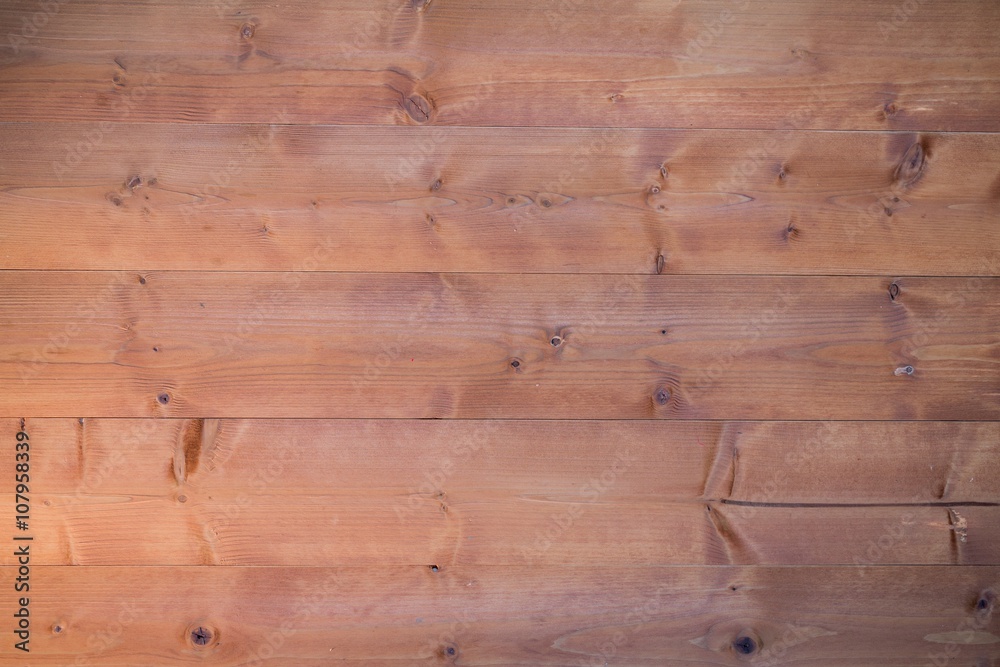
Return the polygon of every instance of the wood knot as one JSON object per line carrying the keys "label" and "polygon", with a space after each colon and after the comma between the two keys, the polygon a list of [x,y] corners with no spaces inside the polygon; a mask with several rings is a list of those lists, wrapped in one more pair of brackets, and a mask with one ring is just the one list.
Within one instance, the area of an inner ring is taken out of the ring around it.
{"label": "wood knot", "polygon": [[157,402],[161,405],[168,405],[170,401],[170,395],[167,393],[161,393],[156,398]]}
{"label": "wood knot", "polygon": [[916,142],[908,148],[903,157],[897,166],[894,173],[894,179],[899,186],[906,188],[912,187],[922,176],[926,165],[926,149],[920,142]]}
{"label": "wood knot", "polygon": [[898,297],[900,293],[900,287],[898,283],[894,281],[889,285],[888,292],[890,300],[894,302]]}
{"label": "wood knot", "polygon": [[411,7],[418,13],[425,12],[433,0],[410,0]]}
{"label": "wood knot", "polygon": [[242,38],[246,40],[250,40],[254,36],[255,32],[255,25],[251,23],[244,23],[240,29],[240,34]]}
{"label": "wood knot", "polygon": [[653,398],[655,403],[660,406],[666,406],[671,398],[671,392],[667,388],[661,387],[654,394]]}
{"label": "wood knot", "polygon": [[974,605],[974,609],[976,614],[985,619],[991,616],[995,606],[996,600],[996,594],[991,590],[984,590],[978,597]]}
{"label": "wood knot", "polygon": [[655,260],[655,271],[657,275],[661,275],[665,267],[665,263],[666,259],[663,253],[659,253]]}
{"label": "wood knot", "polygon": [[193,628],[189,631],[189,637],[191,644],[197,647],[204,647],[209,645],[215,637],[215,634],[211,628],[199,625]]}
{"label": "wood knot", "polygon": [[899,367],[894,370],[894,376],[913,375],[915,371],[914,367],[910,365]]}
{"label": "wood knot", "polygon": [[758,651],[758,642],[753,638],[746,635],[742,635],[733,640],[732,647],[735,652],[741,655],[751,655]]}
{"label": "wood knot", "polygon": [[433,107],[429,99],[418,93],[414,93],[403,100],[403,107],[412,120],[418,123],[425,123],[430,119]]}
{"label": "wood knot", "polygon": [[888,102],[882,107],[879,112],[879,116],[883,121],[893,117],[899,112],[899,110],[896,104],[892,102]]}

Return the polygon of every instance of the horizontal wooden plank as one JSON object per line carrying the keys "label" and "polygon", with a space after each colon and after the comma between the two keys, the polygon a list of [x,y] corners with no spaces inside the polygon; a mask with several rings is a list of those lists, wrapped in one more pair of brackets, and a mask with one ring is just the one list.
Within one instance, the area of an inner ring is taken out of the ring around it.
{"label": "horizontal wooden plank", "polygon": [[0,7],[2,120],[145,120],[161,122],[426,123],[454,125],[874,129],[998,131],[1000,62],[994,37],[1000,29],[1000,8],[989,0],[968,0],[958,12],[951,4],[919,2],[902,8],[859,0],[819,4],[811,0],[790,0],[778,6],[753,0],[707,0],[703,2],[624,0],[612,7],[562,0],[451,3],[401,0],[376,3],[354,0],[327,7],[305,0],[282,2],[201,3],[196,0],[144,1],[113,7],[94,1],[42,3],[17,0]]}
{"label": "horizontal wooden plank", "polygon": [[853,419],[995,419],[1000,405],[1000,380],[996,372],[1000,338],[995,323],[1000,300],[1000,282],[992,278],[820,278],[486,275],[40,272],[12,271],[0,273],[0,381],[0,416],[105,416],[437,418]]}
{"label": "horizontal wooden plank", "polygon": [[[434,566],[514,564],[595,565],[605,562],[612,543],[616,564],[994,564],[1000,556],[1000,509],[997,505],[997,423],[739,423],[395,421],[31,420],[25,420],[34,508],[30,520],[34,559],[39,564],[124,565],[322,565],[332,561]],[[894,456],[913,461],[895,472],[911,479],[877,486]],[[21,423],[9,420],[4,425],[12,440]],[[2,466],[14,479],[14,456]],[[13,550],[0,563],[17,563]]]}
{"label": "horizontal wooden plank", "polygon": [[[482,493],[557,502],[581,498],[581,490],[596,479],[602,498],[672,502],[697,500],[768,504],[896,504],[1000,502],[1000,422],[790,422],[423,420],[326,420],[28,419],[24,422],[32,447],[33,492],[66,501],[79,496],[169,498],[182,494],[202,500],[217,493],[283,496],[384,497],[415,507],[440,493],[470,498]],[[11,438],[21,428],[17,420],[2,420],[0,430]],[[619,459],[623,464],[612,485],[599,482]],[[0,460],[0,473],[15,474],[13,456]]]}
{"label": "horizontal wooden plank", "polygon": [[[512,567],[460,567],[444,569],[382,567],[278,568],[159,567],[147,568],[41,567],[32,572],[30,661],[32,665],[100,664],[109,666],[142,664],[181,665],[199,661],[221,666],[329,665],[333,661],[357,665],[425,664],[578,666],[582,664],[663,665],[664,656],[684,665],[790,664],[910,667],[946,654],[951,664],[988,665],[995,659],[999,626],[994,592],[1000,584],[1000,567],[947,567],[793,568],[744,567],[623,568],[611,563],[598,567],[562,568]],[[6,647],[0,665],[22,665],[24,660]],[[0,568],[5,588],[12,585],[16,568]],[[191,634],[201,628],[205,644],[195,644]]]}
{"label": "horizontal wooden plank", "polygon": [[[622,565],[783,565],[891,565],[1000,565],[1000,506],[750,507],[716,503],[670,503],[655,499],[602,497],[602,487],[598,483],[564,499],[489,493],[452,493],[411,502],[405,496],[389,497],[379,494],[274,496],[227,492],[200,493],[194,488],[172,497],[39,495],[30,520],[36,563],[56,565],[292,565],[321,566],[333,562],[431,566],[478,565],[597,566],[611,559]],[[17,564],[17,556],[12,549],[0,559],[3,564]],[[627,476],[627,468],[611,465],[607,469]],[[4,503],[14,508],[14,494],[5,494]],[[8,525],[15,526],[12,509]]]}
{"label": "horizontal wooden plank", "polygon": [[29,123],[0,125],[0,141],[6,158],[0,165],[0,267],[23,269],[420,271],[570,273],[999,275],[1000,135],[945,134],[532,129],[271,127]]}

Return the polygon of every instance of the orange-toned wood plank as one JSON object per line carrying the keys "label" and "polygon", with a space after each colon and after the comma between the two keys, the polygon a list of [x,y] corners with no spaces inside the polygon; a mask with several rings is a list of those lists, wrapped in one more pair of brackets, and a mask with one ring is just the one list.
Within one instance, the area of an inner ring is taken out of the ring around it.
{"label": "orange-toned wood plank", "polygon": [[[330,561],[433,565],[488,564],[580,565],[605,563],[612,543],[617,564],[996,564],[1000,537],[996,491],[996,424],[929,423],[918,433],[916,423],[681,423],[658,426],[651,422],[495,422],[159,420],[25,420],[20,467],[30,467],[30,531],[36,563],[96,565],[322,565]],[[879,488],[869,470],[897,455],[912,461],[909,481]],[[21,423],[6,420],[12,442]],[[2,466],[14,480],[14,455]],[[934,446],[945,438],[954,438],[952,446]],[[1,562],[17,563],[12,551]]]}
{"label": "orange-toned wood plank", "polygon": [[[381,493],[256,495],[252,491],[199,493],[195,488],[173,497],[130,495],[38,495],[30,524],[36,563],[56,565],[325,565],[332,562],[435,566],[468,565],[597,566],[611,559],[622,565],[756,564],[771,565],[1000,565],[1000,508],[995,506],[817,507],[751,507],[714,503],[668,503],[656,498],[604,497],[601,485],[582,480],[577,493],[552,500],[540,490],[532,494],[454,492],[442,497],[420,498],[419,504]],[[18,562],[12,549],[0,561],[9,565]],[[611,463],[607,469],[624,476],[628,469]],[[15,506],[12,493],[0,497],[10,507]],[[9,523],[14,533],[13,509]]]}
{"label": "orange-toned wood plank", "polygon": [[[594,664],[663,665],[665,656],[688,665],[807,664],[823,667],[909,667],[946,654],[954,664],[988,665],[996,656],[997,619],[995,591],[1000,583],[1000,569],[993,567],[889,567],[847,568],[713,567],[627,568],[610,561],[599,567],[553,568],[524,567],[374,568],[342,563],[330,568],[175,568],[39,567],[33,570],[31,665],[64,665],[80,660],[89,665],[182,665],[197,661],[222,666],[328,665],[332,660],[354,665],[425,664],[578,666]],[[24,659],[5,646],[0,665],[23,665]],[[5,589],[13,582],[14,568],[0,568]],[[200,627],[204,646],[191,639]]]}
{"label": "orange-toned wood plank", "polygon": [[33,272],[11,271],[0,273],[0,416],[366,417],[745,419],[994,419],[1000,406],[1000,380],[995,370],[1000,344],[995,315],[1000,304],[1000,282],[991,278],[876,278],[489,275]]}
{"label": "orange-toned wood plank", "polygon": [[738,274],[822,274],[999,275],[1000,135],[950,134],[443,128],[123,125],[30,123],[0,125],[5,157],[0,166],[0,267],[26,269],[438,271],[459,272]]}
{"label": "orange-toned wood plank", "polygon": [[778,6],[753,0],[709,0],[702,2],[627,0],[608,6],[562,0],[481,2],[352,1],[329,6],[301,0],[275,5],[261,1],[204,3],[197,0],[47,3],[18,0],[0,8],[0,34],[4,35],[0,90],[2,120],[145,120],[168,122],[418,123],[497,126],[572,126],[954,130],[997,131],[1000,114],[1000,58],[995,37],[1000,27],[1000,9],[991,0],[968,0],[957,9],[950,4],[918,2],[905,6],[851,0],[834,3],[790,0]]}
{"label": "orange-toned wood plank", "polygon": [[[786,422],[426,420],[318,420],[28,419],[24,425],[32,444],[33,492],[49,496],[156,496],[173,499],[184,492],[203,497],[222,492],[282,495],[365,496],[376,494],[398,499],[406,514],[437,494],[536,496],[556,501],[577,497],[587,484],[601,479],[619,457],[625,465],[613,484],[601,485],[603,498],[635,498],[666,502],[723,500],[759,504],[895,504],[1000,502],[1000,422]],[[18,420],[2,420],[0,431],[11,437],[19,430]],[[13,475],[14,457],[0,458],[0,471]]]}

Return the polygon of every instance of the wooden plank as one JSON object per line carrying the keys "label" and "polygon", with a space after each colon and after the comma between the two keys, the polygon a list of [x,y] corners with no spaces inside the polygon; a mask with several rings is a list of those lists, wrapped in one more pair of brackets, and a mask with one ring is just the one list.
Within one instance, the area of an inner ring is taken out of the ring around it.
{"label": "wooden plank", "polygon": [[[781,565],[993,565],[1000,564],[1000,508],[994,506],[750,507],[716,503],[669,503],[656,498],[603,498],[599,484],[555,501],[538,492],[529,496],[495,493],[452,492],[441,498],[421,498],[419,504],[380,493],[256,495],[251,492],[202,493],[193,488],[175,496],[49,494],[36,499],[51,504],[34,509],[31,522],[35,562],[49,565],[201,565],[320,566],[334,562],[435,566],[467,565],[598,566],[612,557],[620,565]],[[10,566],[18,561],[12,549],[0,561]],[[1,498],[13,508],[13,493]]]}
{"label": "wooden plank", "polygon": [[39,3],[17,0],[0,7],[0,34],[5,34],[0,72],[0,120],[208,122],[263,122],[533,126],[875,129],[998,131],[1000,59],[995,37],[1000,29],[1000,8],[990,0],[967,0],[958,12],[950,3],[921,3],[893,6],[859,0],[819,4],[812,0],[790,0],[778,6],[757,0],[706,0],[702,3],[624,0],[609,6],[562,0],[451,3],[399,0],[377,3],[355,0],[326,7],[307,0],[205,4],[196,0],[142,1],[114,7],[98,1]]}
{"label": "wooden plank", "polygon": [[[358,665],[425,664],[578,666],[582,664],[663,665],[664,655],[684,665],[790,664],[910,667],[946,655],[953,664],[989,665],[997,656],[995,641],[1000,630],[994,607],[1000,572],[996,567],[892,567],[846,568],[721,567],[627,568],[610,563],[595,568],[459,567],[448,569],[343,566],[326,568],[153,567],[149,568],[39,567],[33,571],[31,665],[99,664],[108,666],[144,664],[181,665],[197,661],[222,666],[328,665],[332,659]],[[212,638],[200,647],[190,637],[199,628]],[[4,653],[0,665],[22,665],[23,658]],[[2,567],[3,586],[10,586],[16,570]]]}
{"label": "wooden plank", "polygon": [[946,134],[527,129],[427,128],[365,128],[116,124],[105,131],[99,123],[0,125],[0,142],[7,157],[0,165],[0,267],[22,269],[424,271],[570,273],[1000,275],[1000,198],[1000,135]]}
{"label": "wooden plank", "polygon": [[[337,562],[448,566],[476,564],[598,565],[608,560],[607,545],[613,544],[618,565],[709,564],[995,564],[1000,550],[1000,510],[997,506],[997,423],[716,423],[587,422],[128,420],[25,420],[30,446],[32,556],[38,564],[108,565],[320,565]],[[879,486],[875,471],[895,456],[910,458],[911,481]],[[13,551],[0,558],[4,565],[18,562]],[[14,456],[2,466],[13,480]],[[5,431],[18,432],[19,422],[7,420]]]}
{"label": "wooden plank", "polygon": [[1000,283],[994,278],[829,278],[492,275],[42,272],[10,271],[0,274],[1,416],[352,417],[743,419],[996,419],[1000,399],[996,362],[999,349],[996,321]]}
{"label": "wooden plank", "polygon": [[[25,424],[32,446],[33,493],[71,500],[78,495],[165,497],[194,493],[201,499],[219,493],[267,495],[382,496],[400,500],[403,508],[420,507],[437,494],[534,496],[556,501],[579,497],[581,489],[596,479],[603,499],[629,498],[669,502],[700,500],[766,504],[895,504],[1000,502],[1000,422],[792,422],[425,420],[326,420],[28,419]],[[625,465],[612,484],[600,484],[600,479],[620,457]],[[12,437],[19,429],[18,420],[2,420],[0,431]],[[12,457],[0,461],[0,473],[14,474]]]}

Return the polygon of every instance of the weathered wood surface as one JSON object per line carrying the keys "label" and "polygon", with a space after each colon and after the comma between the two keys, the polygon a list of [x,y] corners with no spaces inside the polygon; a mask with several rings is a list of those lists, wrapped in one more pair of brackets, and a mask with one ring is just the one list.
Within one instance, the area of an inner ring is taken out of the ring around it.
{"label": "weathered wood surface", "polygon": [[35,272],[0,272],[0,378],[5,383],[0,402],[2,416],[107,416],[452,418],[995,419],[1000,403],[998,308],[1000,285],[995,278],[757,277],[503,275]]}
{"label": "weathered wood surface", "polygon": [[22,269],[236,270],[702,274],[805,274],[1000,275],[1000,150],[998,135],[960,134],[613,130],[437,128],[368,128],[206,125],[20,123],[0,125],[5,158],[0,164],[0,267]]}
{"label": "weathered wood surface", "polygon": [[[741,664],[894,667],[931,664],[947,655],[948,664],[990,666],[997,658],[998,616],[995,607],[1000,567],[682,567],[654,568],[618,567],[609,544],[609,562],[595,567],[459,567],[438,569],[385,566],[375,569],[347,561],[328,568],[157,567],[41,567],[36,570],[39,584],[34,610],[37,627],[29,664],[63,666],[83,658],[85,665],[186,665],[198,662],[222,666],[448,664],[471,665],[663,665],[666,655],[676,664],[716,666]],[[14,568],[0,568],[5,589],[12,580]],[[0,656],[0,665],[23,665],[24,659]],[[191,638],[197,630],[210,640],[198,647]]]}
{"label": "weathered wood surface", "polygon": [[44,11],[45,3],[20,0],[1,7],[0,120],[112,121],[474,125],[481,126],[666,127],[996,131],[1000,128],[1000,63],[995,36],[1000,32],[1000,7],[990,0],[959,2],[870,3],[864,0],[818,3],[814,0],[790,0],[777,5],[759,0],[706,0],[699,2],[631,0],[594,4],[571,0],[476,2],[350,0],[331,6],[303,0],[280,3],[190,0],[109,5],[99,1],[51,2],[58,11]]}

